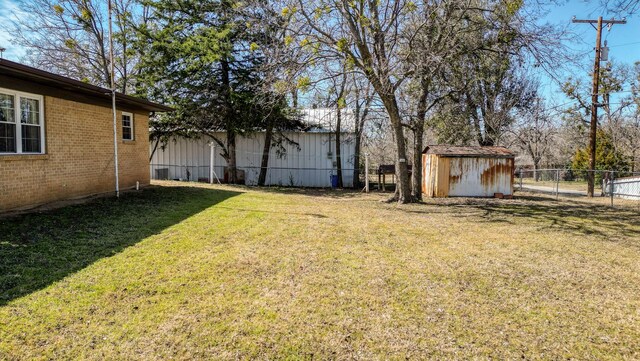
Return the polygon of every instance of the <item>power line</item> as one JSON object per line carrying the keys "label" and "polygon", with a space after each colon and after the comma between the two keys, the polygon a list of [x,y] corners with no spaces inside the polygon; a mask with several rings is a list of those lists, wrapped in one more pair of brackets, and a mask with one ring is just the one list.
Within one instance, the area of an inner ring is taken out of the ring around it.
{"label": "power line", "polygon": [[609,47],[620,47],[632,45],[640,44],[640,41],[636,42],[634,42],[621,44],[615,45],[609,45]]}

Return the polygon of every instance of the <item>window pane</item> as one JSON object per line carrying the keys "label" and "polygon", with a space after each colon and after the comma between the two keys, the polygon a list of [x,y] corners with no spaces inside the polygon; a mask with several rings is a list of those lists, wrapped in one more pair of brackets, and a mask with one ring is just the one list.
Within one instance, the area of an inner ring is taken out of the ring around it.
{"label": "window pane", "polygon": [[40,124],[39,115],[39,101],[34,99],[20,98],[21,123],[26,124],[32,124],[36,125]]}
{"label": "window pane", "polygon": [[4,94],[0,94],[0,122],[15,122],[15,111],[14,97],[10,95]]}
{"label": "window pane", "polygon": [[125,127],[123,129],[123,139],[130,140],[132,140],[131,128]]}
{"label": "window pane", "polygon": [[36,126],[22,125],[22,152],[29,153],[40,153],[41,151],[40,126]]}
{"label": "window pane", "polygon": [[16,125],[4,123],[0,123],[0,153],[16,153]]}
{"label": "window pane", "polygon": [[131,115],[126,114],[122,114],[122,124],[123,130],[122,128],[123,139],[126,140],[133,140],[132,127],[132,119]]}

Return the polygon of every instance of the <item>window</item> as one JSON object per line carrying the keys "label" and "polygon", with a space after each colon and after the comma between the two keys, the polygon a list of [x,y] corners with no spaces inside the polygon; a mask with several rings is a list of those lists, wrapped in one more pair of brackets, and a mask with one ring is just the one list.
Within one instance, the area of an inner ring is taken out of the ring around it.
{"label": "window", "polygon": [[41,144],[41,134],[40,117],[39,100],[22,97],[20,99],[20,113],[22,136],[22,153],[42,153]]}
{"label": "window", "polygon": [[122,115],[122,134],[123,140],[134,140],[133,119],[133,114],[123,112]]}
{"label": "window", "polygon": [[35,95],[0,89],[0,154],[40,154],[44,153],[44,139],[43,102],[42,96]]}
{"label": "window", "polygon": [[0,153],[14,153],[17,151],[16,146],[16,136],[15,113],[15,96],[0,93]]}

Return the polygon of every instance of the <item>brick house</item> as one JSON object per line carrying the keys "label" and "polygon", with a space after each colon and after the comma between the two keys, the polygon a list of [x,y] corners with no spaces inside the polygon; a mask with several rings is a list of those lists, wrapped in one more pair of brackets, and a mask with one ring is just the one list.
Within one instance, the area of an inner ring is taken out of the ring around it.
{"label": "brick house", "polygon": [[[6,60],[0,59],[0,212],[11,210],[25,209],[52,202],[115,192],[115,184],[113,124],[110,90],[98,87]],[[117,133],[118,149],[119,183],[121,190],[135,187],[137,181],[142,186],[150,184],[148,122],[150,113],[171,111],[171,108],[127,95],[116,94],[118,128]]]}

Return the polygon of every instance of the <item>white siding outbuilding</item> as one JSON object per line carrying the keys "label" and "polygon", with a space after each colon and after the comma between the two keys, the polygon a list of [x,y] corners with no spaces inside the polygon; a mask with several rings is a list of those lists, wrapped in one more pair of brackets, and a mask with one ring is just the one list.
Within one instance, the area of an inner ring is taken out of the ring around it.
{"label": "white siding outbuilding", "polygon": [[[615,179],[613,181],[613,195],[625,199],[640,200],[640,176],[632,176],[630,177],[626,177]],[[611,193],[611,181],[606,187],[607,193]]]}
{"label": "white siding outbuilding", "polygon": [[[335,133],[323,131],[312,131],[310,132],[285,132],[286,137],[299,145],[284,143],[285,151],[280,156],[273,146],[270,151],[268,171],[265,185],[307,187],[331,187],[331,175],[336,175]],[[197,139],[185,138],[176,138],[169,141],[164,148],[158,147],[151,160],[151,178],[156,179],[171,179],[208,181],[210,164],[211,138],[206,136]],[[260,169],[265,136],[265,132],[257,132],[245,137],[238,136],[236,142],[237,164],[238,169],[244,171],[245,185],[257,185]],[[355,149],[355,136],[351,133],[341,133],[341,154],[343,174],[343,186],[353,187],[353,176]],[[226,162],[220,154],[221,148],[217,147],[214,159],[214,172],[222,181]],[[225,139],[225,132],[213,134],[219,139]],[[153,143],[149,151],[153,152]]]}

